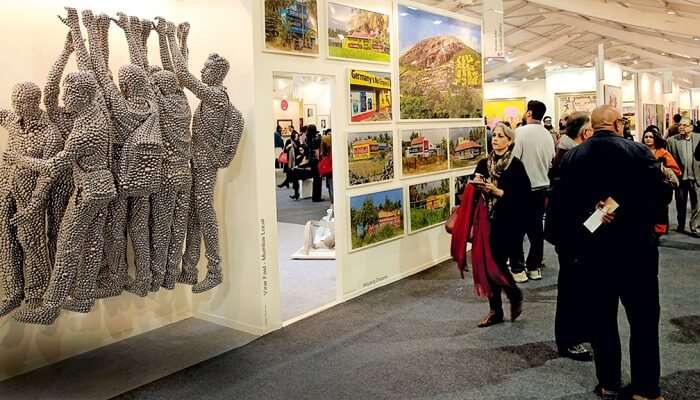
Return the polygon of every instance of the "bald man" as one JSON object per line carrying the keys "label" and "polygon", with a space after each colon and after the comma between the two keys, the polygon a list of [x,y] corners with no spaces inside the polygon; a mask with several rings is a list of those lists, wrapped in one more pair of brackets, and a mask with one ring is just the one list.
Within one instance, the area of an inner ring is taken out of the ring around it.
{"label": "bald man", "polygon": [[[579,259],[580,277],[591,277],[589,297],[581,300],[589,304],[589,320],[598,381],[596,391],[603,399],[621,399],[621,348],[617,321],[618,303],[622,301],[630,325],[631,335],[630,347],[632,383],[629,387],[629,396],[638,399],[660,399],[659,377],[660,369],[658,330],[659,312],[658,251],[654,237],[654,218],[660,208],[665,206],[664,194],[670,190],[665,184],[660,165],[643,145],[623,138],[624,120],[619,112],[610,106],[601,106],[594,110],[591,117],[594,134],[588,141],[570,150],[563,159],[553,183],[550,216],[557,225],[557,237],[554,244]],[[615,215],[607,215],[605,224],[592,233],[582,225],[607,197],[620,203]]]}

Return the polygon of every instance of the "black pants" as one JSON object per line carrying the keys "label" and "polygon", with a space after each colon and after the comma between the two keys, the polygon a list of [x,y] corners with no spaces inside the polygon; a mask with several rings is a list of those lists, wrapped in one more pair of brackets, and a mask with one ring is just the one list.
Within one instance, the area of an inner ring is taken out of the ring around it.
{"label": "black pants", "polygon": [[[631,387],[634,393],[647,397],[654,398],[660,395],[659,383],[660,369],[659,338],[658,330],[660,313],[658,279],[655,272],[634,270],[622,278],[612,279],[604,274],[600,276],[599,284],[589,298],[593,298],[591,328],[597,379],[603,388],[615,390],[621,386],[621,345],[618,330],[618,305],[620,300],[625,308],[631,332],[629,349],[630,353],[632,382]],[[609,271],[613,271],[620,266],[608,263]],[[658,266],[658,252],[655,258]],[[648,259],[643,263],[650,263]]]}
{"label": "black pants", "polygon": [[[526,268],[529,270],[536,270],[542,266],[543,258],[544,234],[543,219],[545,211],[546,190],[533,190],[525,203],[527,208],[524,211],[525,231],[522,237],[519,258],[515,264],[511,263],[511,269],[513,273],[517,273],[521,272]],[[530,247],[527,259],[526,261],[522,247],[522,243],[526,234],[530,243]]]}
{"label": "black pants", "polygon": [[289,180],[291,179],[294,191],[295,196],[299,195],[299,181],[309,179],[313,177],[312,171],[308,169],[295,169],[291,171]]}
{"label": "black pants", "polygon": [[687,216],[687,206],[688,198],[690,198],[691,210],[692,211],[690,223],[690,231],[693,232],[699,227],[693,225],[700,223],[700,219],[698,209],[698,191],[695,181],[689,180],[681,180],[679,187],[675,191],[677,214],[677,220],[679,228],[685,229]]}
{"label": "black pants", "polygon": [[488,279],[492,289],[492,295],[489,299],[489,305],[491,310],[498,314],[503,315],[501,292],[505,292],[506,296],[511,304],[519,303],[523,301],[523,296],[521,291],[514,280],[507,266],[507,260],[514,260],[513,253],[517,253],[517,248],[513,245],[514,241],[502,237],[497,243],[495,239],[499,235],[494,235],[492,230],[491,242],[492,248],[492,255],[495,261],[498,265],[502,273],[508,279],[508,285],[502,286]]}
{"label": "black pants", "polygon": [[572,346],[590,341],[590,325],[588,318],[590,311],[590,303],[586,297],[591,288],[581,281],[587,274],[583,267],[583,263],[579,260],[566,252],[558,250],[559,254],[559,264],[558,289],[555,319],[555,337],[558,350],[562,352]]}

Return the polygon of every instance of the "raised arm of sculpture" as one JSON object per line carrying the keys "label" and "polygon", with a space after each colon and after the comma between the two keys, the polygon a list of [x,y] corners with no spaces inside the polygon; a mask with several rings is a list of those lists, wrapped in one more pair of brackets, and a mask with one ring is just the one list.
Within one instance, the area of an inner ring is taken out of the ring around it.
{"label": "raised arm of sculpture", "polygon": [[141,36],[140,40],[141,40],[140,44],[144,66],[147,72],[149,67],[148,52],[148,39],[150,35],[153,28],[153,22],[148,19],[144,19],[140,21],[141,27]]}
{"label": "raised arm of sculpture", "polygon": [[167,31],[170,50],[173,58],[174,69],[180,83],[190,91],[203,102],[215,103],[221,100],[222,93],[220,89],[216,89],[205,84],[190,73],[187,67],[186,62],[180,48],[177,46],[175,34],[176,29],[174,24],[169,22]]}
{"label": "raised arm of sculpture", "polygon": [[167,32],[167,22],[164,18],[160,17],[156,17],[157,23],[155,26],[156,31],[158,35],[159,42],[160,56],[161,62],[163,69],[169,71],[174,72],[173,64],[172,61],[168,45]]}
{"label": "raised arm of sculpture", "polygon": [[189,22],[184,22],[178,25],[177,36],[179,41],[181,52],[185,61],[185,65],[187,65],[189,58],[189,50],[187,44],[187,40],[189,35],[190,27]]}
{"label": "raised arm of sculpture", "polygon": [[105,14],[101,14],[97,16],[96,21],[100,43],[103,43],[101,48],[105,66],[108,71],[109,69],[109,42],[108,38],[109,34],[109,30],[111,23],[110,17]]}
{"label": "raised arm of sculpture", "polygon": [[80,28],[80,23],[78,13],[75,8],[67,7],[66,6],[67,16],[65,20],[61,19],[69,26],[73,42],[73,47],[76,54],[77,62],[79,70],[84,71],[92,71],[92,65],[90,59],[90,54],[85,46]]}
{"label": "raised arm of sculpture", "polygon": [[71,54],[73,51],[73,42],[72,35],[69,31],[67,35],[63,50],[50,70],[44,90],[44,105],[51,121],[59,128],[65,140],[72,127],[72,119],[59,104],[60,87],[60,83]]}
{"label": "raised arm of sculpture", "polygon": [[[111,78],[107,69],[102,51],[104,45],[98,31],[96,21],[94,16],[90,10],[85,10],[83,13],[83,22],[88,32],[90,51],[95,76],[100,85],[105,96],[105,99],[113,117],[120,123],[127,127],[133,126],[133,119],[129,117],[128,103]],[[121,129],[116,131],[121,133]],[[124,136],[122,140],[127,139]]]}

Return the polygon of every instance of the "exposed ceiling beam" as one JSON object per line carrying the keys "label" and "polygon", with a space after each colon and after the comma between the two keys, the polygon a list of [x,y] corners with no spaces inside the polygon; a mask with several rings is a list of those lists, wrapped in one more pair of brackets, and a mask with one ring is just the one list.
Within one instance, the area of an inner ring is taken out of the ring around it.
{"label": "exposed ceiling beam", "polygon": [[687,66],[689,67],[681,66],[670,67],[652,68],[636,69],[635,72],[649,72],[647,73],[660,72],[674,71],[687,72],[696,71],[700,72],[700,66],[693,67],[692,65]]}
{"label": "exposed ceiling beam", "polygon": [[691,64],[685,61],[678,60],[651,52],[632,46],[619,46],[629,53],[637,55],[646,59],[650,59],[659,64],[663,66],[683,67],[687,70],[685,72],[695,75],[700,75],[700,70],[695,70]]}
{"label": "exposed ceiling beam", "polygon": [[529,0],[530,3],[548,7],[555,9],[568,11],[579,14],[611,21],[627,25],[632,25],[644,27],[653,27],[658,30],[674,33],[681,35],[700,35],[700,26],[695,19],[671,15],[656,13],[650,13],[637,10],[633,8],[623,8],[615,3],[605,3],[593,2],[589,0]]}
{"label": "exposed ceiling beam", "polygon": [[485,76],[486,80],[494,79],[501,75],[510,73],[528,62],[536,60],[549,53],[560,48],[573,40],[577,39],[581,35],[577,34],[566,34],[532,51],[512,59],[511,62],[507,63],[486,71]]}
{"label": "exposed ceiling beam", "polygon": [[609,38],[637,44],[664,52],[674,53],[680,55],[685,55],[695,58],[700,58],[700,47],[670,42],[651,35],[647,35],[620,29],[616,29],[606,25],[566,15],[557,15],[554,19],[558,22],[566,23],[570,26],[574,26],[589,32],[609,37]]}

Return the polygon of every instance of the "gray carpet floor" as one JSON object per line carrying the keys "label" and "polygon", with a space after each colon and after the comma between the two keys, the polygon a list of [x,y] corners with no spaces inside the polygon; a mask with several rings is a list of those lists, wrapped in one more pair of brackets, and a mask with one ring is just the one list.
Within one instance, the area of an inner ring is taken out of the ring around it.
{"label": "gray carpet floor", "polygon": [[[553,249],[547,245],[543,280],[522,285],[526,301],[522,320],[479,330],[476,325],[487,309],[487,303],[473,296],[470,278],[462,282],[452,262],[444,263],[424,272],[382,288],[265,336],[244,347],[229,352],[117,397],[123,399],[447,399],[539,400],[544,399],[578,400],[597,399],[591,392],[595,384],[593,364],[558,358],[553,340],[553,321],[555,308],[557,264]],[[668,400],[700,399],[700,240],[673,233],[662,242],[660,272],[662,312],[660,329],[662,358],[662,385]],[[620,322],[623,347],[628,340],[628,328],[621,310]],[[625,379],[629,380],[629,361],[626,354],[623,361]]]}
{"label": "gray carpet floor", "polygon": [[277,218],[278,222],[305,225],[308,220],[318,220],[326,215],[326,211],[331,203],[328,200],[328,194],[324,183],[323,190],[323,202],[312,202],[311,198],[305,199],[293,200],[288,197],[293,194],[293,190],[276,188],[277,210]]}

